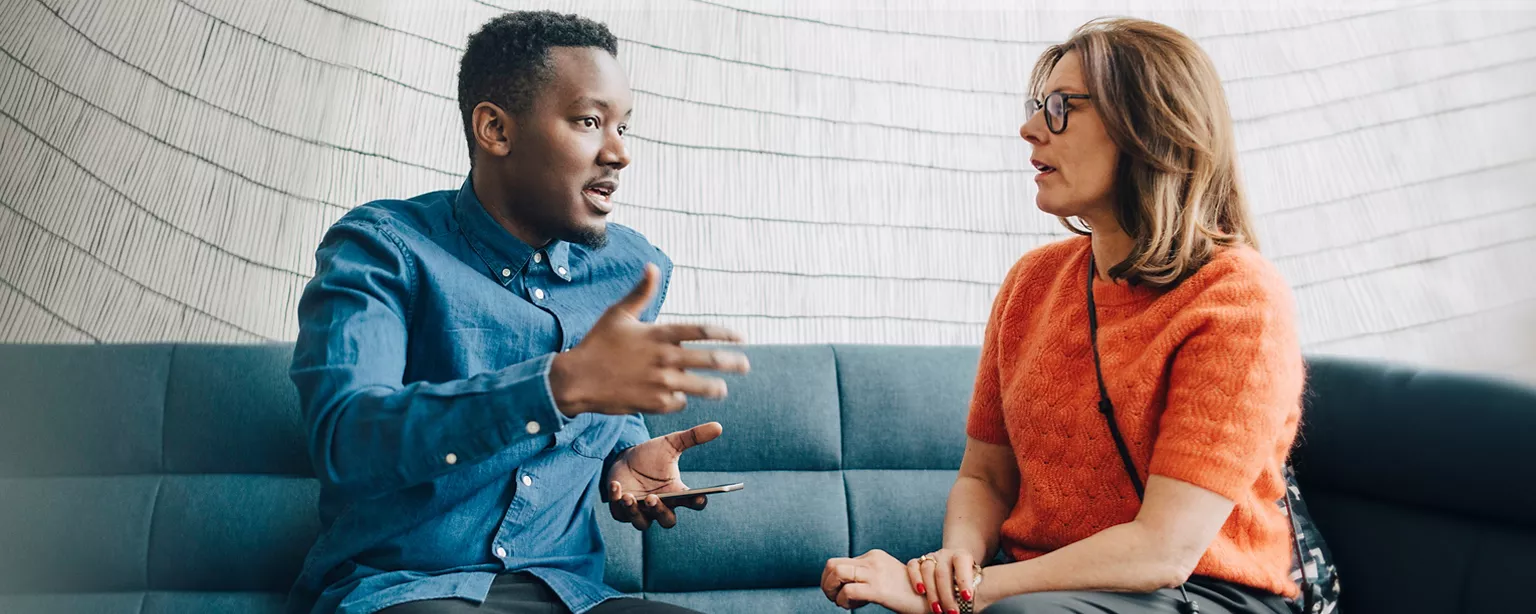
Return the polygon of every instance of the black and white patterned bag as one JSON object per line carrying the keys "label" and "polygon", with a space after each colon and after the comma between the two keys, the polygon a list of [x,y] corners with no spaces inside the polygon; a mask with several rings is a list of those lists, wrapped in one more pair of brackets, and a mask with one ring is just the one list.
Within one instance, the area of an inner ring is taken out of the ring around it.
{"label": "black and white patterned bag", "polygon": [[1287,496],[1277,503],[1290,519],[1295,547],[1291,575],[1302,591],[1300,598],[1291,601],[1292,609],[1299,614],[1336,614],[1340,591],[1340,585],[1332,554],[1308,513],[1296,480],[1293,468],[1288,464],[1283,468],[1287,486]]}

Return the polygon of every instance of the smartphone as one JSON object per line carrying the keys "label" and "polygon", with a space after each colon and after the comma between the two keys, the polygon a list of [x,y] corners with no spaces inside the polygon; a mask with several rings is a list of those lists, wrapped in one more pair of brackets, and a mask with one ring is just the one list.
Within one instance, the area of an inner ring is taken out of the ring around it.
{"label": "smartphone", "polygon": [[744,488],[744,483],[735,483],[680,491],[656,495],[663,501],[676,498],[724,493],[737,491]]}

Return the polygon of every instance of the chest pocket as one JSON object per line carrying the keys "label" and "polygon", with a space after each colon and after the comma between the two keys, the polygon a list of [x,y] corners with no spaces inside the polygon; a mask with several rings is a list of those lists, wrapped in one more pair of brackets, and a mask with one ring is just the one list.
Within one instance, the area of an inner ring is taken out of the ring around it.
{"label": "chest pocket", "polygon": [[410,380],[447,381],[466,378],[502,369],[537,355],[540,340],[527,330],[515,329],[496,330],[482,327],[466,327],[412,334],[412,360],[408,368]]}
{"label": "chest pocket", "polygon": [[555,442],[557,447],[569,446],[571,450],[579,455],[595,459],[604,459],[615,445],[623,425],[624,418],[620,416],[610,416],[585,413],[580,415],[556,435]]}

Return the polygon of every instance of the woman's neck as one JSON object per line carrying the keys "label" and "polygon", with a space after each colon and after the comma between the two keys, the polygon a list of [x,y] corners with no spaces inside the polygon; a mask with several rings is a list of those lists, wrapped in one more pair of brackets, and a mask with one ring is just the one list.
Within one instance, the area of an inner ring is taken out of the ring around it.
{"label": "woman's neck", "polygon": [[1083,216],[1091,230],[1091,245],[1098,277],[1105,280],[1110,280],[1109,270],[1127,258],[1134,248],[1134,240],[1122,230],[1111,213],[1095,216]]}

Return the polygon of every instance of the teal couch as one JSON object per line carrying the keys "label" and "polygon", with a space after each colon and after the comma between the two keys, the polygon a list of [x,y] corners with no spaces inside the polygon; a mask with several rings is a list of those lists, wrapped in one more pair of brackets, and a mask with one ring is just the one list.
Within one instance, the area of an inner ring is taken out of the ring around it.
{"label": "teal couch", "polygon": [[[316,496],[294,392],[286,377],[290,346],[9,346],[0,346],[0,613],[68,613],[277,612],[318,527]],[[649,419],[653,434],[718,419],[727,428],[722,439],[690,452],[683,463],[693,486],[745,480],[746,491],[715,497],[705,513],[685,512],[678,529],[641,532],[604,521],[609,550],[607,581],[624,591],[713,612],[836,612],[816,588],[824,560],[879,547],[905,559],[938,547],[945,496],[960,461],[967,404],[977,349],[852,346],[759,346],[749,348],[754,374],[733,380],[730,400],[695,403],[682,414]],[[1432,612],[1477,614],[1534,611],[1527,594],[1536,569],[1536,390],[1507,382],[1337,359],[1311,359],[1306,425],[1296,462],[1308,500],[1340,563],[1347,614]]]}

